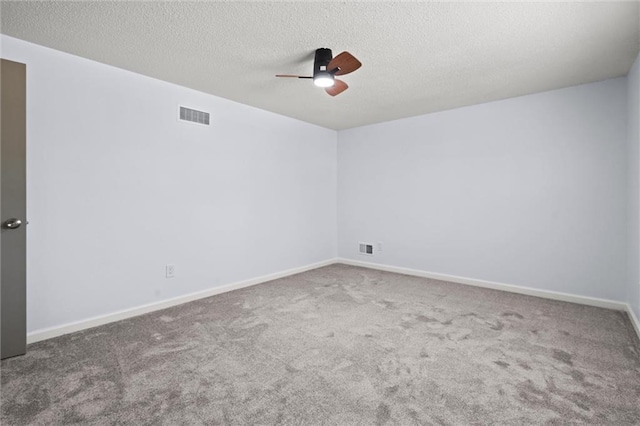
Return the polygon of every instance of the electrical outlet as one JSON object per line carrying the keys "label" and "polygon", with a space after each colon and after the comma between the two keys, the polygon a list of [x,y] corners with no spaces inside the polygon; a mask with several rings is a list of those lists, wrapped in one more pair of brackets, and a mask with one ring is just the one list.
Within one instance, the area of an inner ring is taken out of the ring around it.
{"label": "electrical outlet", "polygon": [[377,243],[377,251],[379,252],[383,251],[383,242],[379,241]]}
{"label": "electrical outlet", "polygon": [[166,274],[166,278],[174,278],[175,276],[175,265],[166,265],[165,270]]}

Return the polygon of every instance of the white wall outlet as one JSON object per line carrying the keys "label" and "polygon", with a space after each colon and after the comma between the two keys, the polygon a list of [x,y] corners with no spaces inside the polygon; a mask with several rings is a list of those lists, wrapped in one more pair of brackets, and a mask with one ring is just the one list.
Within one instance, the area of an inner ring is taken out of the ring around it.
{"label": "white wall outlet", "polygon": [[175,276],[175,265],[166,265],[165,270],[166,274],[166,278],[174,278]]}
{"label": "white wall outlet", "polygon": [[379,241],[377,243],[377,251],[379,252],[383,251],[383,242]]}

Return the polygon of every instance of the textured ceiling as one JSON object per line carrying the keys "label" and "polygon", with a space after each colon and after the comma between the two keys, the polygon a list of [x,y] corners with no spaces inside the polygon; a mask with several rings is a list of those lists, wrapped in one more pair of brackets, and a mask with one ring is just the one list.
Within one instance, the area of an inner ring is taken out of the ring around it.
{"label": "textured ceiling", "polygon": [[[342,129],[626,75],[639,51],[639,15],[637,2],[504,3],[416,2],[109,2],[103,1],[51,2],[1,2],[1,33],[326,127]],[[342,78],[351,88],[333,99],[307,80],[273,78],[276,73],[311,74],[314,49],[327,46],[336,54],[346,49],[363,62],[363,68]]]}

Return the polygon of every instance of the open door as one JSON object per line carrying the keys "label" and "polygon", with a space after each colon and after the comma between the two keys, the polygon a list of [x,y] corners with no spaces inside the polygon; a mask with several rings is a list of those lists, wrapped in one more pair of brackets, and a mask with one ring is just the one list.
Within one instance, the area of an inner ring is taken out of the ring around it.
{"label": "open door", "polygon": [[0,65],[0,94],[1,102],[0,125],[1,129],[0,158],[0,282],[0,350],[2,359],[24,354],[26,350],[26,65],[2,59]]}

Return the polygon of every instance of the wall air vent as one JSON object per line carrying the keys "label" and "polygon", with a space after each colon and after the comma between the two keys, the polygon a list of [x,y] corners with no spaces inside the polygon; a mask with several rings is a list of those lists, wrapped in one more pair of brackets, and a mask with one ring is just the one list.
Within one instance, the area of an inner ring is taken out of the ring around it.
{"label": "wall air vent", "polygon": [[180,120],[187,121],[204,125],[210,125],[210,114],[206,112],[196,110],[180,106]]}
{"label": "wall air vent", "polygon": [[369,255],[373,255],[373,246],[372,244],[364,243],[359,243],[359,252],[360,254]]}

